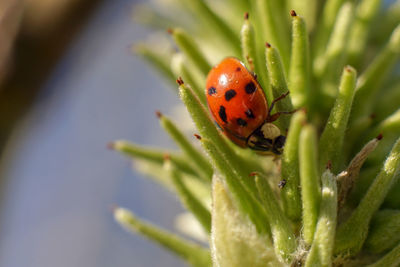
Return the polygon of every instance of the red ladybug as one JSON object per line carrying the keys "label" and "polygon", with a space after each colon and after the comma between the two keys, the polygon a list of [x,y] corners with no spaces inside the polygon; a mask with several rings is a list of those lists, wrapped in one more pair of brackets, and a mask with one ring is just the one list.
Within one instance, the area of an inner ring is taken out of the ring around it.
{"label": "red ladybug", "polygon": [[272,153],[279,156],[282,152],[286,137],[281,134],[278,127],[271,123],[277,119],[283,113],[292,113],[290,112],[279,112],[272,115],[270,113],[276,101],[285,97],[288,93],[285,94],[272,101],[270,109],[263,90],[252,73],[248,71],[242,62],[235,58],[230,57],[224,59],[222,62],[212,68],[208,75],[206,85],[206,92],[209,109],[215,120],[228,138],[241,147],[248,147],[259,152],[267,154]]}

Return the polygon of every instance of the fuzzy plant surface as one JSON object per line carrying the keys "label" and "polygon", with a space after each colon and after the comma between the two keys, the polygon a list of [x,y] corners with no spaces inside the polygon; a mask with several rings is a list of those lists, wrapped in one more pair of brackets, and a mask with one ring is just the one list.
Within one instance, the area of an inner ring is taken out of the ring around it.
{"label": "fuzzy plant surface", "polygon": [[[160,125],[179,147],[179,152],[144,147],[124,140],[115,141],[111,147],[134,160],[137,168],[178,196],[189,213],[178,218],[178,228],[192,239],[162,229],[135,216],[131,211],[118,206],[114,211],[116,221],[128,230],[149,238],[193,266],[375,266],[400,266],[400,88],[399,56],[400,52],[400,0],[389,5],[380,0],[217,0],[161,0],[136,7],[135,18],[159,33],[149,41],[134,46],[134,51],[158,70],[182,100],[196,127],[190,138],[182,129],[187,127],[176,119],[157,112]],[[298,109],[293,115],[282,115],[275,123],[286,137],[283,155],[274,157],[260,155],[251,150],[238,147],[227,138],[216,125],[208,109],[205,84],[208,71],[226,57],[236,57],[254,74],[265,93],[268,102],[289,91],[289,95],[275,105],[274,112]]]}

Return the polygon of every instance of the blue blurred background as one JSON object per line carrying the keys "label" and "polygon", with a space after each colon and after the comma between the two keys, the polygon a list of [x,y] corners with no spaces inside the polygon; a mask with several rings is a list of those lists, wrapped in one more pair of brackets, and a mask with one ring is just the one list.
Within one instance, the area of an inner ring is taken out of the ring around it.
{"label": "blue blurred background", "polygon": [[174,216],[182,210],[176,198],[163,189],[132,171],[131,162],[118,154],[107,149],[107,143],[120,137],[137,143],[168,147],[173,146],[158,124],[153,112],[158,109],[168,113],[170,107],[178,103],[178,98],[151,69],[131,53],[129,46],[146,36],[147,32],[132,21],[131,16],[134,1],[130,0],[101,1],[87,23],[75,38],[42,86],[29,111],[18,123],[10,137],[3,154],[0,169],[3,177],[8,178],[3,186],[2,207],[0,219],[0,267],[6,267],[121,266],[184,266],[176,258],[155,245],[139,236],[128,234],[113,221],[111,206],[115,204],[129,208],[141,217],[173,230]]}

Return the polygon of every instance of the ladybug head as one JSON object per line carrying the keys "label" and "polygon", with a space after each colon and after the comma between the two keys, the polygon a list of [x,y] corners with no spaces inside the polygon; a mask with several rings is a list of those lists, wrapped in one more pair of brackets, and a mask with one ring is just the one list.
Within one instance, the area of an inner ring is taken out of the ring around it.
{"label": "ladybug head", "polygon": [[254,150],[258,151],[262,153],[272,153],[276,155],[280,155],[283,151],[283,147],[285,143],[286,137],[282,135],[278,127],[271,123],[266,122],[260,127],[255,130],[249,137],[247,141],[248,147]]}

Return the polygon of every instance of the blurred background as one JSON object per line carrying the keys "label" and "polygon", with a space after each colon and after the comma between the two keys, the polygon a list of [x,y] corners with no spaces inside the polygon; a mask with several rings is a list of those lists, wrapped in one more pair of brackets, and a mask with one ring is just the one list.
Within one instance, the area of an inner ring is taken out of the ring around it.
{"label": "blurred background", "polygon": [[163,81],[146,65],[131,53],[130,46],[147,35],[148,31],[134,23],[131,17],[136,0],[0,0],[0,180],[0,267],[103,266],[184,266],[178,260],[152,243],[138,236],[128,234],[113,221],[111,207],[115,204],[129,208],[141,217],[173,231],[174,216],[182,210],[175,197],[150,181],[133,172],[130,161],[106,147],[109,142],[121,138],[148,145],[172,147],[172,143],[160,128],[154,114],[155,109],[168,113],[178,100]]}

